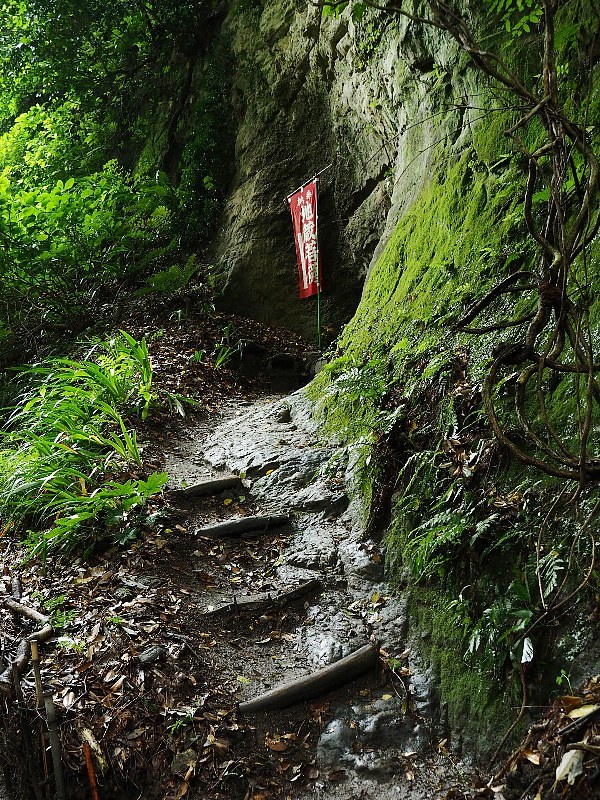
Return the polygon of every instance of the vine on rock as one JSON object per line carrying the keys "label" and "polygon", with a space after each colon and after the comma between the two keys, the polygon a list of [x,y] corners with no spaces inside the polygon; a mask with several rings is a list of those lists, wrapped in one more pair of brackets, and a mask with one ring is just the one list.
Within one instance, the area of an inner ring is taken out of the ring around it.
{"label": "vine on rock", "polygon": [[[588,250],[600,227],[599,195],[599,159],[594,150],[590,129],[567,113],[560,96],[560,74],[556,54],[555,16],[566,0],[548,0],[515,4],[514,0],[492,0],[488,13],[495,15],[513,37],[536,30],[543,43],[541,80],[532,79],[531,85],[506,62],[500,53],[486,49],[463,14],[445,0],[427,0],[428,17],[416,15],[401,5],[376,3],[369,0],[352,4],[353,17],[357,19],[370,7],[419,24],[432,26],[450,35],[478,68],[508,92],[521,118],[505,132],[525,160],[527,177],[524,199],[524,216],[528,233],[537,251],[537,263],[501,278],[491,292],[471,306],[456,326],[457,331],[480,334],[517,329],[520,334],[497,345],[483,388],[483,403],[492,428],[498,440],[517,460],[558,478],[578,480],[581,485],[600,477],[600,453],[595,452],[592,440],[593,422],[600,403],[600,356],[596,355],[590,322],[590,299],[587,282]],[[578,432],[575,442],[568,439],[551,421],[545,396],[545,387],[566,380],[574,381],[578,413]],[[515,417],[508,426],[498,412],[496,399],[499,387],[509,382],[515,386]],[[514,313],[499,321],[477,327],[470,326],[499,298],[510,298]],[[346,0],[314,3],[326,13],[338,13],[349,5]],[[543,215],[536,210],[542,197],[546,201]],[[524,314],[516,311],[523,304],[531,310]],[[532,148],[527,141],[537,136],[537,144]]]}

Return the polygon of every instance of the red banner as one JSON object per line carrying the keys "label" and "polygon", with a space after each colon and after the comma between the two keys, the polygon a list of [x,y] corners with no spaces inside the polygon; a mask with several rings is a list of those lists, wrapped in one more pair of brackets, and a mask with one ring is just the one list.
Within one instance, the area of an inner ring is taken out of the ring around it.
{"label": "red banner", "polygon": [[288,197],[293,222],[297,260],[299,276],[300,298],[305,298],[318,293],[320,289],[320,268],[317,275],[317,259],[320,267],[320,259],[318,255],[317,224],[317,180],[312,180],[302,188]]}

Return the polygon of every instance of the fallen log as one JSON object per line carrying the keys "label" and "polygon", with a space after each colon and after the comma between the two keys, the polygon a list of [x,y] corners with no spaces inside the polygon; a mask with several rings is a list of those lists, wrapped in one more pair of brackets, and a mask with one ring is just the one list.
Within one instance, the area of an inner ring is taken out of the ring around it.
{"label": "fallen log", "polygon": [[277,593],[271,592],[242,597],[234,597],[233,601],[222,605],[203,614],[204,618],[216,616],[223,614],[262,613],[274,607],[282,607],[318,591],[322,590],[322,582],[316,579],[312,579],[294,588],[281,591]]}
{"label": "fallen log", "polygon": [[43,626],[38,630],[19,641],[16,654],[10,665],[0,675],[0,693],[9,694],[12,688],[14,676],[13,669],[20,675],[24,672],[31,655],[31,641],[43,642],[50,638],[54,632],[48,617],[35,610],[21,604],[7,597],[0,597],[0,604],[14,613],[25,617]]}
{"label": "fallen log", "polygon": [[277,515],[273,516],[251,516],[238,518],[199,529],[195,532],[197,536],[211,538],[233,537],[245,538],[245,535],[264,535],[273,529],[287,524],[291,521],[289,517],[285,515]]}
{"label": "fallen log", "polygon": [[207,480],[181,488],[174,489],[169,492],[169,496],[177,500],[182,499],[186,499],[217,494],[224,490],[236,487],[240,489],[242,485],[239,476],[232,475],[225,477]]}
{"label": "fallen log", "polygon": [[53,630],[50,624],[49,617],[14,600],[9,598],[2,598],[0,601],[5,607],[14,613],[18,614],[42,625],[40,629],[26,637],[28,641],[35,639],[41,641],[48,639],[52,635]]}
{"label": "fallen log", "polygon": [[239,711],[243,713],[285,709],[301,702],[305,702],[335,689],[359,677],[376,668],[379,655],[379,648],[373,644],[368,644],[346,657],[307,676],[282,685],[263,694],[258,697],[240,704]]}

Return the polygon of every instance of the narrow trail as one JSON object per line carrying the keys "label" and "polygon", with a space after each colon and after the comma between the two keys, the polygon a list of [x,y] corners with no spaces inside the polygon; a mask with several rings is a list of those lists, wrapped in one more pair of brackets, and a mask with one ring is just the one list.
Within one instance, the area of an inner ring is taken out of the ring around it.
{"label": "narrow trail", "polygon": [[[64,560],[42,575],[38,564],[20,565],[17,549],[6,550],[23,585],[23,602],[36,606],[60,595],[65,628],[42,648],[42,676],[59,710],[64,763],[75,799],[90,797],[81,752],[83,740],[92,746],[102,800],[222,800],[394,800],[443,800],[468,782],[468,772],[450,753],[449,735],[441,724],[435,682],[419,662],[418,643],[407,642],[407,602],[393,594],[384,579],[382,554],[376,542],[364,539],[360,511],[349,499],[347,488],[355,469],[353,453],[318,438],[308,402],[299,394],[228,403],[221,412],[155,434],[163,462],[171,477],[165,502],[154,505],[152,526],[127,545],[111,548],[89,560]],[[240,705],[280,685],[310,675],[373,642],[380,647],[379,668],[314,700],[280,710],[241,713]],[[287,524],[234,537],[214,536],[213,526],[258,516],[288,516]],[[19,762],[18,717],[5,718],[4,755],[9,768]],[[211,496],[189,496],[192,484],[229,475],[237,478]],[[27,634],[27,624],[1,612],[7,642]],[[32,677],[25,675],[22,683],[29,709],[35,705]],[[13,789],[29,782],[22,770],[13,769]],[[308,583],[311,590],[294,599],[285,594]]]}
{"label": "narrow trail", "polygon": [[[180,487],[223,474],[242,475],[243,486],[237,498],[226,491],[215,501],[187,502],[178,508],[188,530],[222,519],[250,514],[291,514],[292,524],[257,539],[193,545],[193,553],[178,548],[172,581],[188,580],[181,562],[195,558],[194,574],[204,581],[201,596],[192,598],[186,614],[186,627],[203,637],[202,620],[215,619],[229,635],[218,637],[210,653],[212,667],[224,682],[239,683],[239,702],[337,661],[372,641],[378,643],[395,668],[385,669],[386,658],[381,658],[381,669],[310,705],[251,716],[257,739],[285,777],[281,797],[417,799],[447,796],[448,787],[464,777],[444,746],[445,732],[436,727],[436,689],[407,650],[406,603],[392,595],[384,580],[381,554],[376,543],[364,539],[358,510],[349,504],[346,487],[351,471],[347,453],[319,441],[306,401],[299,392],[291,397],[262,401],[238,408],[212,431],[202,426],[167,451],[167,469]],[[238,614],[212,615],[220,605],[280,591],[317,578],[323,589],[317,596],[267,615]],[[303,725],[307,726],[302,766],[292,765],[291,751],[296,750]],[[219,547],[225,575],[215,574],[214,558]]]}

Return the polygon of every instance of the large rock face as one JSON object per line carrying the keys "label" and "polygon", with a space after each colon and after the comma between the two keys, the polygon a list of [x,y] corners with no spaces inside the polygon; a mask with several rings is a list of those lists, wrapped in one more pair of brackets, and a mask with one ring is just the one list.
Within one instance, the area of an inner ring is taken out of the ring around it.
{"label": "large rock face", "polygon": [[473,71],[467,70],[455,47],[434,32],[372,10],[356,25],[347,11],[339,18],[321,18],[320,10],[303,2],[295,4],[287,0],[272,0],[230,13],[223,27],[234,57],[233,102],[238,125],[236,145],[236,173],[217,245],[217,262],[225,281],[224,307],[314,335],[315,307],[313,300],[298,300],[293,240],[286,195],[316,172],[333,164],[321,177],[320,228],[325,287],[325,324],[336,330],[350,318],[360,298],[364,278],[398,220],[435,170],[436,141],[454,141],[461,149],[471,118],[451,104],[456,97],[468,98],[473,90]]}

